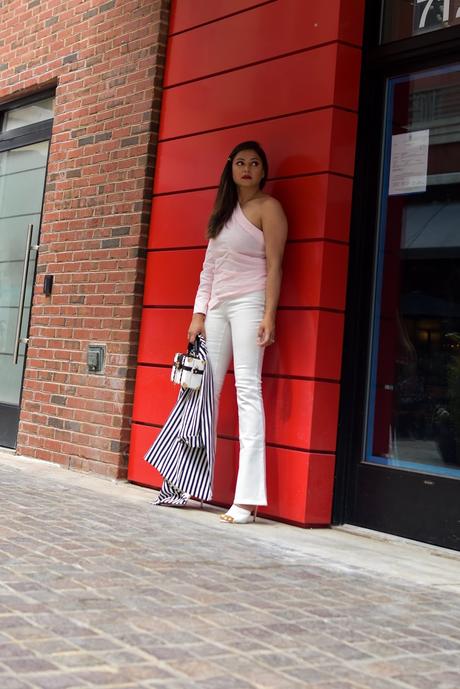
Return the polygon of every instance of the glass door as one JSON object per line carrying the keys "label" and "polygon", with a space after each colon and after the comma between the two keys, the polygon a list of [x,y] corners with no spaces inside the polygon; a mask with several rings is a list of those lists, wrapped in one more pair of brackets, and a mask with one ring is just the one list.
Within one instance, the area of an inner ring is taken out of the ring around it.
{"label": "glass door", "polygon": [[387,79],[386,91],[386,116],[382,162],[378,227],[364,442],[358,474],[356,520],[370,527],[460,549],[460,63]]}
{"label": "glass door", "polygon": [[377,271],[366,451],[364,461],[387,466],[460,479],[460,64],[390,80],[388,86],[388,111],[379,250]]}
{"label": "glass door", "polygon": [[44,141],[0,152],[0,446],[15,447],[18,427],[21,392],[37,250],[49,141]]}

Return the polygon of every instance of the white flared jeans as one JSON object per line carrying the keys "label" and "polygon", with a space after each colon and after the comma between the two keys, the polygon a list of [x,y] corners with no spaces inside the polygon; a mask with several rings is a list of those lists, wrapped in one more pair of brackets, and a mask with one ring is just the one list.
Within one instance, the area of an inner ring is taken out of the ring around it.
{"label": "white flared jeans", "polygon": [[233,353],[234,370],[238,409],[240,450],[238,475],[234,500],[235,504],[266,505],[265,426],[261,376],[264,352],[264,348],[257,344],[258,328],[263,317],[265,305],[265,291],[251,293],[237,298],[227,300],[209,310],[205,322],[208,357],[212,368],[216,406],[217,410],[223,383]]}

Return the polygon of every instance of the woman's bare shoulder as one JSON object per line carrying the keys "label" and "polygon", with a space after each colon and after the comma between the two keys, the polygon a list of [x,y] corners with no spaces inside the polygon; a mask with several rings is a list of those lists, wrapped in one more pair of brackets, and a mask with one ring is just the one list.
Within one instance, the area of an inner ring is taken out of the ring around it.
{"label": "woman's bare shoulder", "polygon": [[268,212],[273,211],[277,211],[282,210],[282,205],[277,199],[270,195],[266,193],[262,193],[257,199],[261,209]]}
{"label": "woman's bare shoulder", "polygon": [[280,202],[275,198],[265,193],[264,196],[260,198],[260,209],[263,216],[274,216],[278,217],[285,214],[282,206]]}

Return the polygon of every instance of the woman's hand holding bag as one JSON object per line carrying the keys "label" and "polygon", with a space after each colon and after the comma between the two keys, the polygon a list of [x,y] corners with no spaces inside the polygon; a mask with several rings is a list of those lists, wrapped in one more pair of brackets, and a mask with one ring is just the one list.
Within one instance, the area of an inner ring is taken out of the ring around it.
{"label": "woman's hand holding bag", "polygon": [[194,343],[198,335],[201,335],[204,339],[206,338],[205,329],[205,315],[201,313],[194,313],[188,331],[187,335],[189,343]]}

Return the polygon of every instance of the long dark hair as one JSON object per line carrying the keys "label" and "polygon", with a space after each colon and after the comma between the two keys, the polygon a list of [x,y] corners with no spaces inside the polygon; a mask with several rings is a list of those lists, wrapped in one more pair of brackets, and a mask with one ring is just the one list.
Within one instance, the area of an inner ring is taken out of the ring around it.
{"label": "long dark hair", "polygon": [[213,210],[208,223],[208,238],[215,238],[232,215],[238,200],[237,186],[233,180],[232,169],[233,160],[238,153],[244,150],[253,150],[260,158],[264,169],[264,173],[259,186],[260,190],[264,187],[268,174],[268,163],[266,155],[259,143],[255,141],[244,141],[235,146],[228,157],[221,176],[220,182],[215,201]]}

